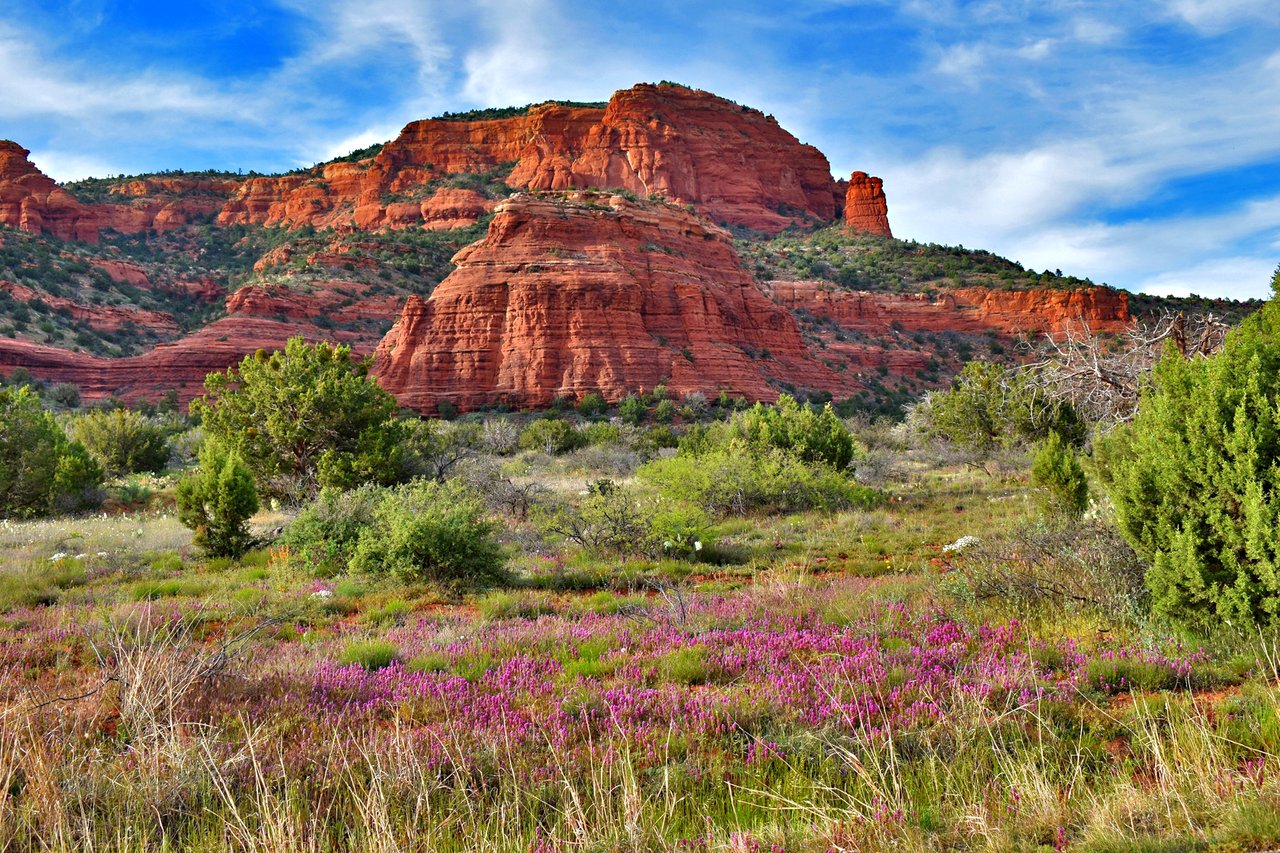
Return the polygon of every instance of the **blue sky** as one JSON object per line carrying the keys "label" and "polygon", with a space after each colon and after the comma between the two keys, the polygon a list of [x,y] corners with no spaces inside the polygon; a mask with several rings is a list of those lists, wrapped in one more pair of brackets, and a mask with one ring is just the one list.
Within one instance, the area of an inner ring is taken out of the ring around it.
{"label": "blue sky", "polygon": [[883,177],[897,236],[988,249],[1038,269],[1059,269],[1137,291],[1239,297],[1264,296],[1280,255],[1280,14],[1273,0],[999,0],[987,1],[794,0],[790,3],[654,0],[640,5],[560,0],[317,0],[144,2],[140,0],[9,0],[0,23],[0,134],[30,147],[37,164],[57,179],[180,168],[275,171],[309,164],[394,135],[407,121],[448,111],[552,99],[599,100],[636,82],[668,79],[703,88],[774,114],[787,129],[826,152],[838,177],[858,168]]}

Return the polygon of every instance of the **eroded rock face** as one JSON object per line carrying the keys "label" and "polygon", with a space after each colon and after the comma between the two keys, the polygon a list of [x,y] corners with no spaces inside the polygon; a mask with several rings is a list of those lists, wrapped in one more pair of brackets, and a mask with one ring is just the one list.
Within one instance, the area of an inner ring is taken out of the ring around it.
{"label": "eroded rock face", "polygon": [[98,238],[98,227],[95,214],[35,167],[28,159],[30,152],[13,141],[0,140],[0,223],[32,234],[51,236],[66,240],[80,240],[96,244]]}
{"label": "eroded rock face", "polygon": [[859,171],[853,173],[847,185],[843,210],[843,218],[847,229],[851,231],[892,237],[888,216],[888,208],[882,180]]}
{"label": "eroded rock face", "polygon": [[897,324],[907,331],[951,331],[977,333],[992,331],[1008,335],[1051,333],[1057,335],[1085,323],[1093,332],[1121,332],[1130,322],[1127,293],[1098,286],[1073,290],[1044,289],[1015,291],[980,288],[964,288],[944,291],[934,295],[889,293],[842,290],[826,281],[773,281],[767,288],[777,302],[793,310],[804,310],[817,317],[830,318],[849,330],[880,333]]}
{"label": "eroded rock face", "polygon": [[727,391],[754,399],[776,399],[781,380],[805,388],[848,389],[849,382],[810,355],[791,315],[768,299],[740,266],[725,231],[677,207],[614,196],[573,193],[547,199],[520,194],[498,206],[486,237],[455,255],[456,270],[426,300],[411,296],[397,322],[375,351],[374,375],[404,405],[430,413],[443,399],[463,410],[486,405],[545,406],[558,397],[576,398],[595,390],[612,400],[663,383],[677,393]]}
{"label": "eroded rock face", "polygon": [[705,92],[676,87],[643,84],[616,93],[604,109],[547,104],[512,118],[480,121],[413,121],[372,160],[326,165],[319,174],[247,180],[218,216],[218,222],[357,227],[454,227],[471,224],[493,204],[476,193],[461,198],[458,190],[442,189],[419,200],[406,199],[445,176],[462,172],[479,173],[512,168],[505,182],[518,189],[555,190],[583,187],[625,189],[644,197],[654,193],[677,203],[695,205],[714,220],[772,233],[796,223],[830,222],[837,212],[827,157],[782,129],[773,118]]}

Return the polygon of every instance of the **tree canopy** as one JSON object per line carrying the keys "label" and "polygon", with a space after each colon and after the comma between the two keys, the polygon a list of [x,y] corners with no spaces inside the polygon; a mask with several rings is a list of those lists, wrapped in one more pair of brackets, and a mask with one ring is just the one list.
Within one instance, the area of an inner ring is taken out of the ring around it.
{"label": "tree canopy", "polygon": [[369,361],[354,359],[348,346],[324,343],[308,344],[300,336],[289,339],[283,351],[259,351],[224,373],[211,373],[205,380],[206,396],[194,402],[192,410],[201,416],[207,433],[240,456],[253,472],[260,494],[292,501],[313,497],[324,486],[347,488],[365,482],[392,483],[399,474],[404,426],[395,419],[397,408],[394,398],[368,376]]}

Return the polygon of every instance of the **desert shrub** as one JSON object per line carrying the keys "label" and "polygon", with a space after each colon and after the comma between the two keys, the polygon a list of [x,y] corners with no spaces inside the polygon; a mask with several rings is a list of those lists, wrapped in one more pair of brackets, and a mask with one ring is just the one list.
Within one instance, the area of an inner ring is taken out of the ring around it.
{"label": "desert shrub", "polygon": [[1089,491],[1087,479],[1075,449],[1065,442],[1057,431],[1051,431],[1047,439],[1036,453],[1031,470],[1032,483],[1038,488],[1041,507],[1045,514],[1052,517],[1062,516],[1072,519],[1078,519],[1088,507]]}
{"label": "desert shrub", "polygon": [[651,542],[652,509],[643,502],[635,490],[606,479],[588,482],[586,498],[579,502],[562,501],[539,507],[535,515],[538,525],[544,532],[562,536],[567,540],[595,553],[629,554],[646,552]]}
{"label": "desert shrub", "polygon": [[1035,526],[1016,530],[1008,535],[963,542],[964,547],[953,549],[954,570],[948,577],[951,591],[977,600],[1003,602],[1017,613],[1040,607],[1093,607],[1115,618],[1136,619],[1146,610],[1147,596],[1143,581],[1145,564],[1112,525],[1098,522],[1066,527]]}
{"label": "desert shrub", "polygon": [[317,574],[327,575],[345,571],[354,553],[361,534],[374,524],[376,507],[384,495],[384,490],[371,484],[346,492],[333,488],[325,489],[297,515],[283,533],[283,541],[310,571]]}
{"label": "desert shrub", "polygon": [[[1227,335],[1222,351],[1205,359],[1188,359],[1170,349],[1155,370],[1152,390],[1143,398],[1133,422],[1114,431],[1100,444],[1102,470],[1120,527],[1137,552],[1152,564],[1146,578],[1157,610],[1176,619],[1198,624],[1276,622],[1280,617],[1280,476],[1280,301],[1278,295]],[[1280,288],[1280,270],[1272,283]]]}
{"label": "desert shrub", "polygon": [[1026,374],[992,362],[974,361],[967,363],[949,391],[929,393],[923,404],[914,406],[907,421],[919,438],[940,439],[979,452],[989,452],[1001,447],[1021,446],[1046,439],[1053,430],[1071,445],[1080,445],[1085,437],[1085,427],[1069,404],[1057,402],[1029,383]]}
{"label": "desert shrub", "polygon": [[442,481],[453,475],[459,464],[477,455],[483,445],[484,429],[479,423],[451,422],[437,419],[412,421],[404,426],[407,434],[402,447],[402,465],[400,478],[406,481],[419,478],[426,478]]}
{"label": "desert shrub", "polygon": [[619,416],[623,422],[635,426],[643,422],[648,413],[644,401],[635,395],[628,395],[619,406]]}
{"label": "desert shrub", "polygon": [[499,467],[488,460],[480,459],[470,461],[460,469],[458,478],[470,493],[479,496],[488,510],[524,521],[540,496],[546,492],[546,488],[536,482],[518,483],[503,474]]}
{"label": "desert shrub", "polygon": [[90,502],[102,480],[102,471],[79,442],[69,441],[52,415],[44,410],[38,396],[27,388],[7,388],[0,391],[0,516],[26,518],[45,514],[55,509],[69,509]]}
{"label": "desert shrub", "polygon": [[680,402],[680,414],[687,418],[705,418],[711,410],[711,404],[707,402],[707,395],[699,391],[690,391]]}
{"label": "desert shrub", "polygon": [[674,421],[676,413],[676,408],[674,403],[668,399],[660,399],[654,409],[653,417],[656,422],[662,424],[669,424]]}
{"label": "desert shrub", "polygon": [[167,466],[170,454],[167,431],[163,425],[135,411],[119,408],[111,410],[99,410],[86,413],[75,420],[73,427],[74,436],[103,468],[107,475],[115,477],[131,473],[159,473]]}
{"label": "desert shrub", "polygon": [[65,383],[57,383],[50,387],[45,396],[49,402],[67,409],[79,408],[81,404],[81,390],[77,384],[63,382]]}
{"label": "desert shrub", "polygon": [[520,429],[513,421],[503,418],[495,418],[484,421],[482,432],[482,445],[485,450],[496,455],[508,455],[515,452],[518,448]]}
{"label": "desert shrub", "polygon": [[759,450],[774,448],[793,454],[805,462],[823,464],[838,470],[846,469],[855,457],[855,444],[852,436],[828,403],[819,413],[813,406],[799,404],[792,396],[782,394],[774,406],[758,403],[750,409],[734,416],[731,423],[731,435],[744,439],[750,446]]}
{"label": "desert shrub", "polygon": [[580,431],[583,440],[586,445],[595,445],[618,444],[622,439],[622,430],[618,425],[604,422],[587,424]]}
{"label": "desert shrub", "polygon": [[662,449],[674,448],[679,445],[680,441],[669,426],[658,425],[646,429],[635,439],[634,446],[637,451],[650,456],[655,455]]}
{"label": "desert shrub", "polygon": [[201,450],[198,469],[184,478],[178,485],[176,499],[179,520],[194,532],[193,542],[212,556],[236,557],[246,551],[252,542],[246,521],[259,509],[252,473],[236,453],[215,442],[209,442]]}
{"label": "desert shrub", "polygon": [[193,412],[202,416],[205,431],[233,451],[252,468],[261,493],[292,501],[312,498],[325,486],[348,488],[367,482],[392,483],[400,476],[404,424],[395,420],[396,401],[367,375],[369,362],[353,359],[349,347],[320,343],[310,346],[300,337],[290,338],[283,351],[260,351],[223,373],[211,373],[205,379],[206,396],[192,403]]}
{"label": "desert shrub", "polygon": [[452,585],[480,584],[504,580],[503,552],[495,539],[495,526],[484,516],[482,504],[460,484],[453,481],[443,484],[430,481],[416,481],[403,486],[387,489],[374,509],[374,523],[362,531],[349,564],[354,571],[389,575],[403,582],[431,582]]}
{"label": "desert shrub", "polygon": [[678,502],[688,502],[712,516],[722,517],[757,511],[787,512],[814,509],[836,510],[853,506],[871,506],[879,502],[879,493],[860,485],[826,466],[813,466],[782,450],[774,449],[761,453],[745,452],[741,445],[727,444],[697,455],[685,454],[649,462],[636,473],[640,479],[651,484],[665,497]]}
{"label": "desert shrub", "polygon": [[345,666],[357,665],[369,671],[373,671],[385,668],[400,660],[400,650],[395,644],[384,640],[371,639],[348,642],[338,657],[338,663]]}
{"label": "desert shrub", "polygon": [[580,399],[576,407],[579,414],[587,418],[591,418],[596,417],[604,413],[607,409],[607,403],[601,394],[597,392],[589,392]]}
{"label": "desert shrub", "polygon": [[584,442],[581,434],[567,421],[555,418],[541,418],[530,423],[522,430],[518,442],[519,448],[527,450],[540,450],[550,454],[561,454],[582,446]]}

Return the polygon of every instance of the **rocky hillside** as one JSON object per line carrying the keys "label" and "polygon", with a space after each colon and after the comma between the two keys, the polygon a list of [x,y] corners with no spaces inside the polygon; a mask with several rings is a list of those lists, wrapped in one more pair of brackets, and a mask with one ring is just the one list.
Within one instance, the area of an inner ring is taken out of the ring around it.
{"label": "rocky hillside", "polygon": [[644,84],[619,92],[605,105],[554,104],[413,122],[395,140],[310,169],[278,176],[173,173],[57,184],[41,173],[17,143],[0,143],[0,314],[0,374],[22,366],[40,379],[78,383],[86,397],[155,397],[175,388],[184,400],[197,394],[204,375],[296,334],[341,341],[376,357],[376,374],[407,406],[431,412],[444,400],[457,407],[538,406],[598,389],[611,399],[661,383],[674,389],[770,398],[781,390],[863,400],[870,408],[945,382],[967,357],[1011,355],[1014,338],[1085,322],[1098,331],[1119,331],[1129,319],[1126,294],[1055,274],[1037,274],[988,254],[895,240],[882,181],[863,172],[835,181],[826,158],[756,110],[684,86]]}

